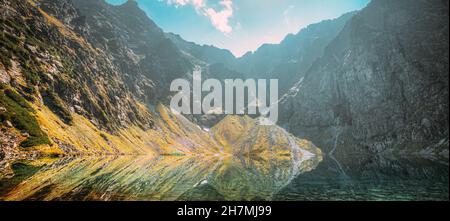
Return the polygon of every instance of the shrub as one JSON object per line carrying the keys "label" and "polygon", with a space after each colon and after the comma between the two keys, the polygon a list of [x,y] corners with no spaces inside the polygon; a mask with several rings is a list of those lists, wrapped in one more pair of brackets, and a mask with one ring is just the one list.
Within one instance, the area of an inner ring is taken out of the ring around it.
{"label": "shrub", "polygon": [[33,108],[27,103],[25,99],[23,99],[21,95],[18,94],[18,93],[11,89],[5,89],[4,91],[5,95],[11,99],[19,105],[24,108],[31,112],[34,112]]}
{"label": "shrub", "polygon": [[4,121],[6,120],[10,120],[14,126],[16,128],[22,132],[30,134],[28,138],[20,144],[23,147],[28,147],[40,145],[45,144],[51,144],[50,140],[46,134],[41,129],[36,119],[32,114],[32,109],[27,103],[21,96],[11,89],[5,89],[4,91],[0,91],[0,104],[8,110],[0,115],[0,120]]}
{"label": "shrub", "polygon": [[9,51],[8,51],[4,48],[0,48],[0,61],[4,66],[7,70],[11,68],[12,67],[11,56]]}
{"label": "shrub", "polygon": [[53,112],[61,118],[61,120],[67,124],[71,124],[73,122],[73,118],[71,115],[70,111],[66,107],[63,101],[58,96],[58,95],[51,91],[48,90],[42,93],[41,93],[43,97],[45,105],[49,107],[52,111]]}

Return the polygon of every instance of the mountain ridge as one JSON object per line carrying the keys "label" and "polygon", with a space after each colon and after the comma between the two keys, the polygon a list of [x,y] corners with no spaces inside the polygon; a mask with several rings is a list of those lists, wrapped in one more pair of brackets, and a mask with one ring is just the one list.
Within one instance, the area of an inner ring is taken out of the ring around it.
{"label": "mountain ridge", "polygon": [[326,49],[325,56],[315,62],[302,81],[298,83],[295,92],[281,103],[281,124],[297,136],[309,139],[342,158],[351,153],[375,154],[424,155],[430,158],[448,160],[448,22],[443,18],[448,16],[448,3],[432,0],[418,2],[377,0],[372,2],[349,22],[338,36]]}
{"label": "mountain ridge", "polygon": [[[13,152],[18,148],[28,148],[51,155],[70,154],[213,154],[223,150],[224,145],[227,153],[238,154],[257,152],[266,155],[294,153],[296,140],[305,139],[313,141],[303,145],[307,147],[316,144],[329,154],[344,158],[349,154],[417,154],[432,158],[448,158],[448,91],[448,22],[442,20],[448,13],[448,3],[431,0],[412,3],[404,0],[393,3],[385,0],[374,0],[363,10],[309,26],[295,35],[288,35],[280,45],[263,46],[257,53],[248,54],[242,58],[235,58],[229,51],[210,46],[202,46],[184,40],[180,37],[163,31],[132,0],[120,6],[109,5],[103,0],[39,0],[16,1],[0,0],[1,13],[0,60],[0,110],[2,150],[6,150],[8,157],[24,154]],[[266,128],[258,127],[250,117],[241,118],[254,129],[241,131],[252,135],[247,139],[236,139],[239,147],[235,151],[225,135],[227,130],[234,130],[233,123],[240,122],[239,117],[184,116],[171,113],[167,105],[172,93],[168,90],[171,80],[178,78],[191,79],[193,68],[201,68],[205,77],[222,79],[229,78],[282,78],[281,90],[287,94],[280,100],[280,127]],[[266,70],[266,75],[260,76],[258,71],[239,70],[239,64]],[[270,150],[270,145],[285,145],[274,152]],[[213,135],[198,125],[212,127]],[[251,57],[260,55],[264,58],[243,62]],[[271,134],[280,135],[276,140]]]}
{"label": "mountain ridge", "polygon": [[[215,143],[208,134],[181,116],[172,115],[157,99],[140,96],[131,80],[139,78],[139,84],[147,82],[151,88],[153,79],[148,79],[149,74],[138,72],[133,76],[127,73],[132,69],[139,69],[133,60],[132,50],[126,47],[118,48],[110,48],[91,26],[98,27],[109,23],[94,24],[69,1],[35,1],[13,2],[1,0],[2,30],[8,30],[2,33],[2,50],[8,50],[7,57],[3,57],[0,65],[2,85],[0,93],[2,130],[1,142],[3,157],[7,158],[27,154],[71,155],[84,154],[94,155],[125,154],[170,154],[215,153]],[[102,12],[114,14],[117,8],[112,8],[103,1],[77,1],[77,4],[97,4],[101,7],[107,7]],[[131,67],[115,63],[116,58],[124,58]],[[157,29],[155,33],[163,35],[162,31]],[[193,136],[186,136],[188,130]],[[105,31],[101,36],[109,36]],[[158,81],[164,83],[164,79],[159,78]],[[144,20],[144,24],[152,24]],[[147,96],[155,96],[148,92]],[[9,133],[9,137],[2,136]]]}

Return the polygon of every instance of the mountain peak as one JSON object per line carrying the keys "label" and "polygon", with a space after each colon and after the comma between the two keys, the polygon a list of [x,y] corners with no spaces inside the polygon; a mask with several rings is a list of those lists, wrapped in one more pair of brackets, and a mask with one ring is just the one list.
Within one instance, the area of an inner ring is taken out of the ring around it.
{"label": "mountain peak", "polygon": [[136,0],[126,0],[128,1],[123,4],[124,6],[137,7],[138,9],[138,4]]}
{"label": "mountain peak", "polygon": [[138,2],[134,0],[129,0],[127,1],[123,4],[119,6],[120,8],[130,10],[134,12],[139,11],[139,12],[143,11],[139,8]]}
{"label": "mountain peak", "polygon": [[262,125],[259,123],[259,119],[254,119],[246,115],[244,116],[228,115],[215,126],[211,130],[215,139],[224,147],[225,151],[232,153],[234,155],[249,155],[287,157],[297,156],[297,154],[302,157],[304,153],[309,153],[321,157],[322,151],[309,141],[299,139],[290,134],[280,127],[275,125],[269,126]]}

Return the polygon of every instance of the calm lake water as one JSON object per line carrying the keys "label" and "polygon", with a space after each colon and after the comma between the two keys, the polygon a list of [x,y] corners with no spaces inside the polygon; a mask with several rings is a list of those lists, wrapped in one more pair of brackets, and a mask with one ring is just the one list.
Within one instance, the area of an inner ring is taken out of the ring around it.
{"label": "calm lake water", "polygon": [[180,200],[338,200],[449,200],[448,165],[419,160],[404,160],[364,159],[355,157],[346,164],[329,157],[290,160],[276,159],[272,160],[207,157],[198,158],[179,156],[175,157],[116,157],[94,158],[68,158],[48,160],[10,162],[11,170],[0,176],[0,200],[153,200],[157,201]]}

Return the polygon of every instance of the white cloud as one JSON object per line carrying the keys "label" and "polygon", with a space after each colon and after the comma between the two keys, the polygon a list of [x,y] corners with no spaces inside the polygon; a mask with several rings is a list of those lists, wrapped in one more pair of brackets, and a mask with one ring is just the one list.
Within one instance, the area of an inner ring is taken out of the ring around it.
{"label": "white cloud", "polygon": [[294,5],[290,5],[283,13],[284,19],[285,24],[290,25],[291,25],[290,19],[289,18],[289,14],[291,10],[295,8],[295,6]]}
{"label": "white cloud", "polygon": [[229,33],[233,30],[229,23],[230,18],[233,16],[233,2],[230,0],[223,0],[219,2],[221,3],[219,4],[223,6],[223,8],[221,11],[217,11],[212,8],[207,8],[205,9],[205,13],[208,17],[214,26],[220,31],[224,33]]}
{"label": "white cloud", "polygon": [[167,0],[168,4],[171,4],[177,6],[184,6],[190,4],[191,4],[197,9],[199,9],[205,6],[205,0]]}
{"label": "white cloud", "polygon": [[217,10],[207,4],[207,0],[167,0],[168,4],[175,5],[176,7],[181,6],[192,5],[196,9],[198,13],[207,17],[208,17],[212,25],[218,30],[226,34],[231,33],[233,29],[230,24],[230,20],[233,16],[234,12],[233,5],[233,0],[219,0],[219,6],[221,6],[221,10]]}

